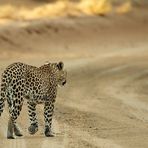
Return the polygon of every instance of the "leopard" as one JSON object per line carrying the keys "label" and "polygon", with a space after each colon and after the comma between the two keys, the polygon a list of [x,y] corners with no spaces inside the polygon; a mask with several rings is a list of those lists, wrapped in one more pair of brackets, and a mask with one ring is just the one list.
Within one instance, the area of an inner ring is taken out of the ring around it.
{"label": "leopard", "polygon": [[45,123],[44,128],[44,133],[46,137],[53,137],[54,135],[52,131],[52,122],[54,111],[57,94],[58,86],[64,86],[67,82],[67,72],[64,68],[64,63],[60,61],[61,62],[47,62],[39,67],[26,64],[22,62],[16,62],[11,64],[5,68],[1,76],[1,80],[0,103],[0,117],[4,109],[6,99],[7,100],[9,117],[8,121],[7,134],[7,139],[14,139],[19,136],[23,136],[22,132],[19,127],[16,121],[20,114],[21,110],[22,110],[23,102],[26,101],[27,107],[28,108],[29,124],[28,132],[32,135],[34,135],[38,130],[38,120],[37,116],[36,107],[39,104],[43,104],[44,120]]}

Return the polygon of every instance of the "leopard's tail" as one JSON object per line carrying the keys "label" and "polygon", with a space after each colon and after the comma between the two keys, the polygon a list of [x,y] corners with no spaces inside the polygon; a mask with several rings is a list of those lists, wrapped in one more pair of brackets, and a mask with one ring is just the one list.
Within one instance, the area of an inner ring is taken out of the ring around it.
{"label": "leopard's tail", "polygon": [[4,109],[6,97],[6,92],[5,94],[6,90],[7,86],[6,87],[6,82],[4,82],[4,79],[2,79],[1,84],[0,98],[0,117]]}
{"label": "leopard's tail", "polygon": [[4,108],[4,102],[3,98],[0,98],[0,117],[2,113]]}

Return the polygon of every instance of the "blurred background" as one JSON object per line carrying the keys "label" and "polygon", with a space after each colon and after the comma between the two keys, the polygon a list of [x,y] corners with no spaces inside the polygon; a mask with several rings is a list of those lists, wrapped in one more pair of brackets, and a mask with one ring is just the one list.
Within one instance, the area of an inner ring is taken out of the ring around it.
{"label": "blurred background", "polygon": [[49,18],[65,16],[73,16],[94,15],[105,15],[109,13],[127,13],[132,10],[135,6],[143,7],[147,5],[148,5],[148,2],[145,0],[21,0],[23,1],[15,0],[1,0],[0,3],[1,7],[0,12],[0,18],[7,19],[24,19],[22,20],[28,19]]}
{"label": "blurred background", "polygon": [[[91,46],[84,43],[90,38],[88,37],[95,38],[93,41],[94,46],[93,50],[97,49],[97,45],[99,42],[99,46],[107,46],[107,44],[113,43],[108,35],[108,31],[106,31],[105,27],[115,29],[116,33],[117,28],[124,24],[132,25],[136,25],[139,21],[143,22],[143,23],[147,21],[147,10],[148,2],[145,0],[20,0],[0,0],[0,27],[1,25],[0,38],[1,45],[0,49],[2,58],[7,57],[8,53],[15,58],[18,53],[26,57],[26,53],[28,58],[31,51],[36,53],[39,52],[39,54],[47,55],[46,53],[54,54],[56,49],[56,55],[60,55],[64,52],[60,49],[63,49],[66,53],[67,57],[74,57],[80,55],[93,55]],[[107,34],[106,42],[110,42],[105,45],[100,36],[98,36],[95,30],[99,31],[104,34],[104,38]],[[55,46],[55,39],[58,42]],[[126,28],[125,30],[129,30],[129,27]],[[20,55],[17,56],[20,58]]]}

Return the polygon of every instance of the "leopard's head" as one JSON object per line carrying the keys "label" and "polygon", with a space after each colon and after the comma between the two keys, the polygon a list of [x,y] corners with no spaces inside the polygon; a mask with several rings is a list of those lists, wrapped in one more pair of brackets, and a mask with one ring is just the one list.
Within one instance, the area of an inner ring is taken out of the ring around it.
{"label": "leopard's head", "polygon": [[57,63],[56,67],[57,65],[57,81],[59,86],[64,86],[66,84],[67,80],[67,72],[64,68],[64,63],[62,62],[58,62],[60,63]]}
{"label": "leopard's head", "polygon": [[[48,69],[50,74],[50,78],[53,77],[57,80],[56,81],[57,86],[64,86],[66,84],[67,80],[67,72],[64,68],[64,63],[63,62],[55,63],[46,62],[43,66],[44,69]],[[55,80],[53,80],[52,82],[53,84]]]}

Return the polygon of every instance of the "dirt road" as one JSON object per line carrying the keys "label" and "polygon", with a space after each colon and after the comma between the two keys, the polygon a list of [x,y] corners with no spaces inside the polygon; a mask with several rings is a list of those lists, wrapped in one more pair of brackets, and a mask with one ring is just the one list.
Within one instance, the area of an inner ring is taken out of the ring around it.
{"label": "dirt road", "polygon": [[142,16],[135,17],[135,13],[133,15],[117,17],[110,16],[107,18],[96,18],[70,19],[49,21],[45,20],[41,21],[29,22],[12,23],[0,28],[0,39],[1,45],[0,49],[1,53],[0,58],[0,72],[2,72],[6,66],[14,61],[21,61],[38,66],[48,60],[53,61],[61,60],[65,62],[65,66],[68,71],[68,84],[63,88],[59,88],[53,125],[53,129],[56,136],[53,138],[45,138],[43,133],[44,129],[43,114],[43,106],[38,105],[39,122],[40,124],[38,133],[33,136],[29,135],[27,131],[28,125],[28,120],[26,102],[24,105],[22,112],[18,121],[23,131],[24,136],[15,140],[6,140],[6,134],[8,117],[7,106],[0,120],[0,147],[7,148],[54,148],[85,148],[89,147],[96,148],[148,148],[148,70],[148,21]]}

